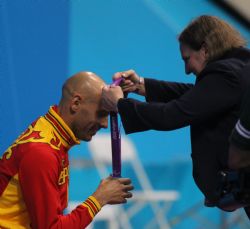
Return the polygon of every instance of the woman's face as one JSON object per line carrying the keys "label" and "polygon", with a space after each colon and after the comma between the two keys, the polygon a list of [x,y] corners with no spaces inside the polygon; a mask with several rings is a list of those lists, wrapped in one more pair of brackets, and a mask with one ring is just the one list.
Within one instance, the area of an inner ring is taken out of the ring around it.
{"label": "woman's face", "polygon": [[180,42],[180,50],[182,58],[185,64],[185,70],[186,74],[188,74],[192,73],[197,76],[198,76],[201,71],[203,70],[206,65],[207,61],[207,54],[206,50],[204,46],[202,46],[200,50],[196,51],[197,50],[194,50],[187,45],[185,44],[181,44]]}

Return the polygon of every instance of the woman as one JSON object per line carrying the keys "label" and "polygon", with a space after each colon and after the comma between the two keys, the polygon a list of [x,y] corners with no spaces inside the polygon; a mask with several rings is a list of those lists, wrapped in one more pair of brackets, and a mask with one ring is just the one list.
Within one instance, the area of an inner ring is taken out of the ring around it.
{"label": "woman", "polygon": [[196,80],[195,84],[176,83],[144,78],[138,75],[132,70],[115,73],[114,79],[122,77],[125,79],[122,85],[123,92],[134,92],[145,96],[147,102],[141,102],[135,99],[123,98],[123,94],[120,87],[103,88],[103,105],[106,110],[111,111],[119,111],[125,131],[129,133],[154,129],[155,130],[173,130],[187,126],[190,126],[191,134],[192,158],[193,164],[193,176],[196,183],[205,196],[205,206],[216,206],[218,201],[218,196],[216,192],[218,180],[217,175],[220,170],[227,169],[228,151],[229,144],[228,141],[229,136],[238,118],[242,99],[248,85],[250,85],[250,77],[242,76],[241,72],[246,64],[250,62],[250,51],[245,48],[246,42],[236,30],[230,25],[217,17],[204,15],[192,21],[183,31],[179,36],[180,50],[182,58],[185,64],[185,70],[186,74],[192,73],[196,76]]}

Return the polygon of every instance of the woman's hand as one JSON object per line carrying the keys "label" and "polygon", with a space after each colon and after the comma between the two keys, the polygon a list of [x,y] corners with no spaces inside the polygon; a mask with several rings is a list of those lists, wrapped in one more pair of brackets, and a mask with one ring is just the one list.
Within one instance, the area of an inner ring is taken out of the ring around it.
{"label": "woman's hand", "polygon": [[144,82],[144,78],[139,76],[138,75],[134,70],[128,70],[126,71],[114,73],[113,80],[116,80],[122,77],[124,79],[121,83],[120,85],[123,91],[127,93],[132,92],[145,96],[145,89]]}

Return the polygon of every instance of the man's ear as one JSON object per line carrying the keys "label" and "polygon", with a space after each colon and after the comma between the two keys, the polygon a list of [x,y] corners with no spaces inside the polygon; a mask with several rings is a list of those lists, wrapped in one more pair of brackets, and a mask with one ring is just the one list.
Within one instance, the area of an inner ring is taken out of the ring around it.
{"label": "man's ear", "polygon": [[79,94],[75,94],[77,95],[74,95],[71,101],[71,109],[74,113],[75,112],[79,109],[81,102],[82,98]]}

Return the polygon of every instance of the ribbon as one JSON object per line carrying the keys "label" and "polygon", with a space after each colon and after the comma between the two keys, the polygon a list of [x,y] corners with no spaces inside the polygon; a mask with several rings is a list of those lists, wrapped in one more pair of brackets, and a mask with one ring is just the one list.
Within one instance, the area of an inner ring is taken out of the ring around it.
{"label": "ribbon", "polygon": [[[120,130],[118,126],[118,114],[114,112],[111,112],[110,115],[111,133],[111,138],[112,156],[112,172],[111,176],[114,177],[118,178],[121,177],[121,139]],[[112,85],[118,86],[121,82],[123,79],[124,78],[119,78],[112,83]]]}

